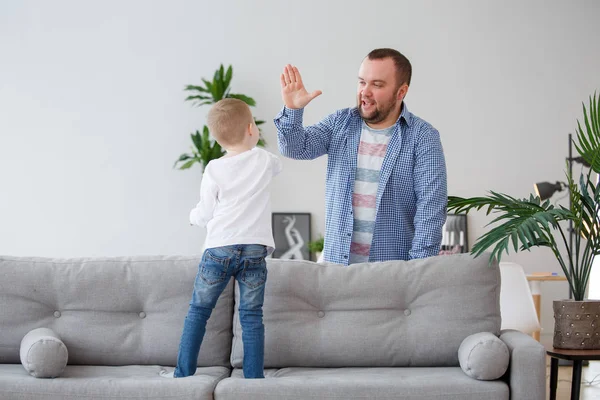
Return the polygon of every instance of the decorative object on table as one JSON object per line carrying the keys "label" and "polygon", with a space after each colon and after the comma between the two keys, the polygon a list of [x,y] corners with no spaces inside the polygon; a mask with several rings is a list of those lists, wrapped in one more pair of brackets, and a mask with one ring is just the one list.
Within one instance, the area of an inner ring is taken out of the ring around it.
{"label": "decorative object on table", "polygon": [[[212,82],[202,78],[204,86],[188,85],[183,90],[193,93],[186,98],[185,101],[191,101],[195,106],[210,105],[214,104],[220,100],[226,98],[235,98],[243,101],[251,107],[256,105],[255,99],[242,94],[236,94],[230,93],[230,85],[233,73],[231,65],[225,70],[222,64],[215,72]],[[209,161],[219,158],[225,154],[220,145],[210,137],[208,127],[204,125],[201,133],[197,130],[190,135],[192,140],[192,152],[182,154],[175,163],[174,166],[181,170],[189,168],[196,163],[201,164],[202,168],[205,168]],[[257,146],[264,146],[265,143],[261,136]],[[265,122],[255,119],[257,127]]]}
{"label": "decorative object on table", "polygon": [[467,225],[467,218],[466,214],[448,214],[447,218],[442,230],[442,242],[439,255],[447,255],[468,252]]}
{"label": "decorative object on table", "polygon": [[[583,104],[583,125],[578,121],[577,136],[579,142],[574,144],[580,156],[590,167],[587,172],[582,171],[577,182],[572,178],[572,164],[575,160],[570,153],[567,162],[568,173],[566,186],[569,190],[569,208],[554,205],[550,202],[532,194],[529,198],[519,199],[492,191],[490,196],[469,198],[449,196],[448,209],[457,212],[468,212],[474,209],[487,208],[487,214],[494,213],[501,214],[489,224],[499,224],[478,239],[471,251],[476,257],[492,247],[490,261],[496,258],[500,260],[502,252],[508,253],[511,246],[515,251],[529,250],[533,247],[550,247],[568,281],[574,300],[554,301],[555,324],[553,345],[557,348],[570,349],[600,349],[600,300],[584,300],[585,293],[595,255],[600,253],[600,230],[599,226],[600,198],[600,188],[591,173],[600,173],[600,97],[595,93],[589,100],[588,108]],[[564,221],[568,222],[574,235],[565,234],[565,229],[559,224]],[[566,249],[561,253],[560,240]],[[569,147],[572,141],[569,136]]]}
{"label": "decorative object on table", "polygon": [[324,237],[321,235],[317,240],[311,241],[308,243],[308,247],[309,251],[315,255],[315,260],[319,259],[322,253],[324,246]]}
{"label": "decorative object on table", "polygon": [[307,244],[311,241],[311,230],[310,213],[272,213],[272,226],[275,245],[275,250],[272,256],[275,258],[301,260],[310,260],[310,252]]}

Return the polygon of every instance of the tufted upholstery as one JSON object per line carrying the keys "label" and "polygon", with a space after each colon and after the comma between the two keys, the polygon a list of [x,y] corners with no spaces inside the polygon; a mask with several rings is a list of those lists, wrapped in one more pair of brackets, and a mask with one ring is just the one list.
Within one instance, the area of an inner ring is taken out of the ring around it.
{"label": "tufted upholstery", "polygon": [[[334,264],[319,264],[303,261],[269,260],[264,310],[265,332],[265,367],[361,367],[458,366],[458,350],[465,337],[478,332],[500,333],[500,274],[497,264],[488,265],[488,257],[473,258],[468,253],[407,261],[356,264],[346,267]],[[231,365],[240,368],[243,356],[239,318],[235,309],[234,321],[235,326]]]}
{"label": "tufted upholstery", "polygon": [[[4,257],[0,258],[0,357],[0,363],[20,363],[19,352],[20,343],[25,334],[35,328],[43,327],[52,329],[61,337],[69,351],[69,364],[115,365],[148,364],[175,365],[180,337],[200,257],[144,257],[60,259]],[[198,362],[198,366],[229,366],[233,302],[233,286],[231,282],[220,299],[207,327],[205,343]]]}
{"label": "tufted upholstery", "polygon": [[[234,315],[234,284],[230,283],[209,320],[195,376],[182,379],[163,379],[158,373],[165,368],[172,371],[199,257],[149,257],[57,259],[0,256],[0,399],[60,400],[65,398],[95,400],[136,398],[182,400],[299,399],[396,399],[501,400],[514,399],[543,400],[545,396],[545,351],[540,344],[521,332],[507,331],[499,335],[510,353],[510,367],[504,379],[483,382],[467,376],[458,365],[458,350],[465,337],[478,332],[500,333],[499,291],[500,276],[497,264],[488,266],[486,254],[474,260],[468,253],[417,260],[354,265],[350,266],[270,259],[264,310],[265,332],[265,379],[243,380],[240,369],[243,353],[238,315]],[[53,329],[63,340],[69,352],[69,363],[59,378],[46,380],[30,377],[19,361],[19,346],[24,334],[39,326]]]}

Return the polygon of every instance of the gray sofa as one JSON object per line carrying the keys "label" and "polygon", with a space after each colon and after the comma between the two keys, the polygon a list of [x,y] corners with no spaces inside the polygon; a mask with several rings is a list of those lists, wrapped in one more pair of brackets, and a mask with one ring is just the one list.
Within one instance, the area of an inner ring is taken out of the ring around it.
{"label": "gray sofa", "polygon": [[[234,283],[228,285],[210,319],[195,376],[181,379],[160,378],[160,370],[172,370],[176,362],[178,343],[200,257],[141,257],[54,259],[0,256],[0,399],[8,399],[300,399],[526,399],[545,399],[545,354],[542,346],[529,336],[516,331],[500,331],[499,289],[500,277],[497,265],[488,266],[486,256],[475,259],[465,254],[409,261],[357,264],[350,267],[301,261],[269,260],[264,315],[266,333],[265,354],[265,380],[244,380],[241,370],[243,352]],[[54,330],[68,350],[68,364],[56,379],[42,379],[31,376],[20,359],[21,341],[28,332],[41,327]],[[459,362],[458,351],[466,337],[481,332],[492,332],[505,344],[511,359],[506,373],[497,380],[478,380],[468,375],[466,366]]]}

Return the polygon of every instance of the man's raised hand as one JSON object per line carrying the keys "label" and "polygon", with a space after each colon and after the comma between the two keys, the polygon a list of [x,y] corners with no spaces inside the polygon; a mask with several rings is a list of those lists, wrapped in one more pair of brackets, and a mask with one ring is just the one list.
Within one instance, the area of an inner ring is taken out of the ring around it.
{"label": "man's raised hand", "polygon": [[320,90],[313,91],[312,93],[308,93],[304,86],[302,79],[297,67],[288,64],[284,68],[283,72],[280,77],[281,81],[281,90],[283,102],[287,108],[294,109],[304,108],[307,104],[322,93]]}

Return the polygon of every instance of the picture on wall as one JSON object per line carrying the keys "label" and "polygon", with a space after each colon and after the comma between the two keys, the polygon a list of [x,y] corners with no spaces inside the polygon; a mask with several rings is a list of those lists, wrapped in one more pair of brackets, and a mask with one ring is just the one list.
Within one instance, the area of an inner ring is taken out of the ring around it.
{"label": "picture on wall", "polygon": [[467,222],[467,214],[448,214],[445,225],[443,226],[442,235],[442,239],[440,255],[446,254],[465,253],[469,251],[468,245]]}
{"label": "picture on wall", "polygon": [[272,213],[272,223],[273,235],[275,243],[275,250],[272,255],[273,258],[301,260],[310,260],[310,253],[307,246],[311,239],[311,233],[310,213]]}

